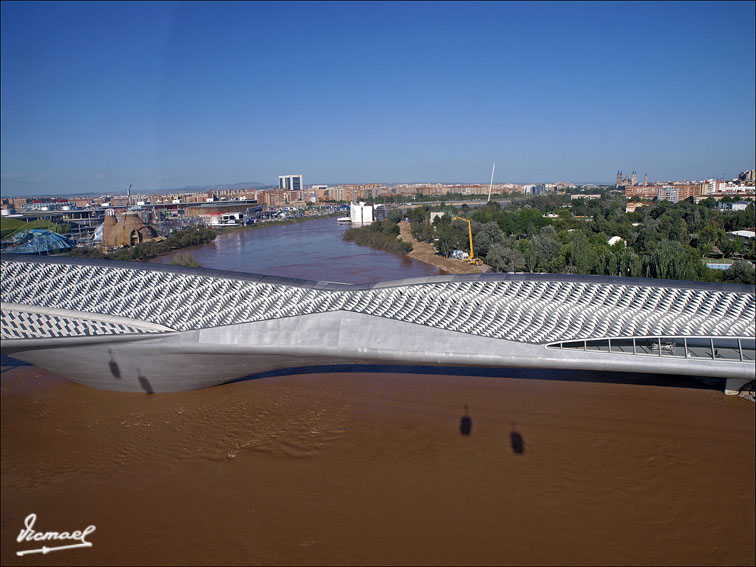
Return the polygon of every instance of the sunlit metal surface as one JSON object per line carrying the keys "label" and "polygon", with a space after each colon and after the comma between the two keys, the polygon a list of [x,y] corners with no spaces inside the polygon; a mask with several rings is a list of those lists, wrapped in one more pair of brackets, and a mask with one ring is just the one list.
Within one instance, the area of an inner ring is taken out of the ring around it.
{"label": "sunlit metal surface", "polygon": [[97,388],[144,391],[146,380],[153,391],[181,390],[217,384],[259,371],[321,363],[370,362],[575,368],[754,378],[753,363],[731,359],[676,357],[640,357],[606,356],[598,349],[553,349],[545,345],[577,340],[656,336],[753,338],[756,303],[753,286],[548,274],[491,274],[432,277],[364,285],[351,285],[160,265],[50,257],[2,257],[2,351]]}

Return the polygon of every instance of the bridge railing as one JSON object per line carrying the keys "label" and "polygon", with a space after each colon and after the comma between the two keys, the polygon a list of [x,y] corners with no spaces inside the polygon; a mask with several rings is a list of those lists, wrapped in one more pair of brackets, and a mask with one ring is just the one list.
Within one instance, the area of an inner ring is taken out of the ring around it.
{"label": "bridge railing", "polygon": [[671,357],[702,360],[715,360],[753,363],[756,359],[756,340],[752,337],[712,337],[690,336],[671,336],[657,335],[638,337],[609,337],[597,339],[574,340],[549,343],[545,347],[551,349],[606,353],[612,354]]}

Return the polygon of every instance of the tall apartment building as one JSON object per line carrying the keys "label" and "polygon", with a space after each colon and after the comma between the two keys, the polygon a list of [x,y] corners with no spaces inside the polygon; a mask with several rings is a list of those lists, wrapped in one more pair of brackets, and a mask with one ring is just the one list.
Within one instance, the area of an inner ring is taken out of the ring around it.
{"label": "tall apartment building", "polygon": [[749,192],[753,192],[753,186],[749,186],[745,184],[738,184],[728,181],[714,179],[710,179],[701,183],[702,194],[734,193]]}
{"label": "tall apartment building", "polygon": [[651,185],[642,185],[636,186],[628,185],[624,185],[625,197],[629,199],[636,196],[645,199],[650,199],[658,196],[658,186],[653,184]]}
{"label": "tall apartment building", "polygon": [[279,189],[299,191],[303,189],[303,183],[301,174],[297,175],[292,175],[290,174],[288,175],[279,176]]}
{"label": "tall apartment building", "polygon": [[701,185],[698,183],[682,183],[678,184],[673,184],[676,188],[678,192],[679,200],[685,200],[691,197],[699,197],[702,193]]}
{"label": "tall apartment building", "polygon": [[[651,184],[633,186],[629,185],[625,186],[625,197],[629,199],[633,197],[639,197],[643,199],[651,199],[655,197],[659,200],[670,200],[676,202],[679,200],[683,200],[701,195],[701,184],[690,184],[676,183],[671,185]],[[672,187],[676,191],[666,191]],[[674,198],[667,198],[671,196]]]}
{"label": "tall apartment building", "polygon": [[260,193],[260,198],[257,199],[264,205],[268,207],[300,206],[304,206],[306,203],[306,195],[304,190],[288,190],[274,189],[266,191]]}
{"label": "tall apartment building", "polygon": [[675,203],[680,200],[680,192],[678,187],[670,186],[663,186],[657,188],[657,198],[660,202],[662,200],[669,201]]}

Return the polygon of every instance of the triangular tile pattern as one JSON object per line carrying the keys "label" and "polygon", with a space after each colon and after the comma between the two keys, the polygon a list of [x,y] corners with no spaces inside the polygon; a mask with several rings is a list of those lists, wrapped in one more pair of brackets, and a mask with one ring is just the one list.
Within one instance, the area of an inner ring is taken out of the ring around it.
{"label": "triangular tile pattern", "polygon": [[576,339],[650,335],[753,336],[756,305],[753,294],[689,289],[559,281],[454,281],[351,291],[333,291],[183,273],[128,268],[13,261],[3,263],[1,288],[3,302],[42,306],[113,315],[156,323],[180,331],[340,310],[368,314],[458,332],[535,344]]}
{"label": "triangular tile pattern", "polygon": [[144,333],[144,330],[131,326],[86,319],[78,319],[37,313],[3,310],[0,320],[0,338],[5,339],[52,338],[79,336],[125,334]]}

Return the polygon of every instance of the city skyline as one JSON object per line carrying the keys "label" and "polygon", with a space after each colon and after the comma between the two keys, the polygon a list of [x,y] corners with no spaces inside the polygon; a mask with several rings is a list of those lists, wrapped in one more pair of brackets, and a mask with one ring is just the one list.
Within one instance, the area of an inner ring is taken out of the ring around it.
{"label": "city skyline", "polygon": [[305,185],[342,183],[489,182],[491,162],[497,162],[495,183],[570,182],[612,183],[616,170],[647,172],[652,180],[730,178],[754,166],[754,84],[738,80],[754,68],[754,2],[717,3],[339,3],[2,3],[2,166],[2,196],[120,192],[131,183],[142,192],[239,183],[246,179],[273,186],[282,171],[303,172]]}

